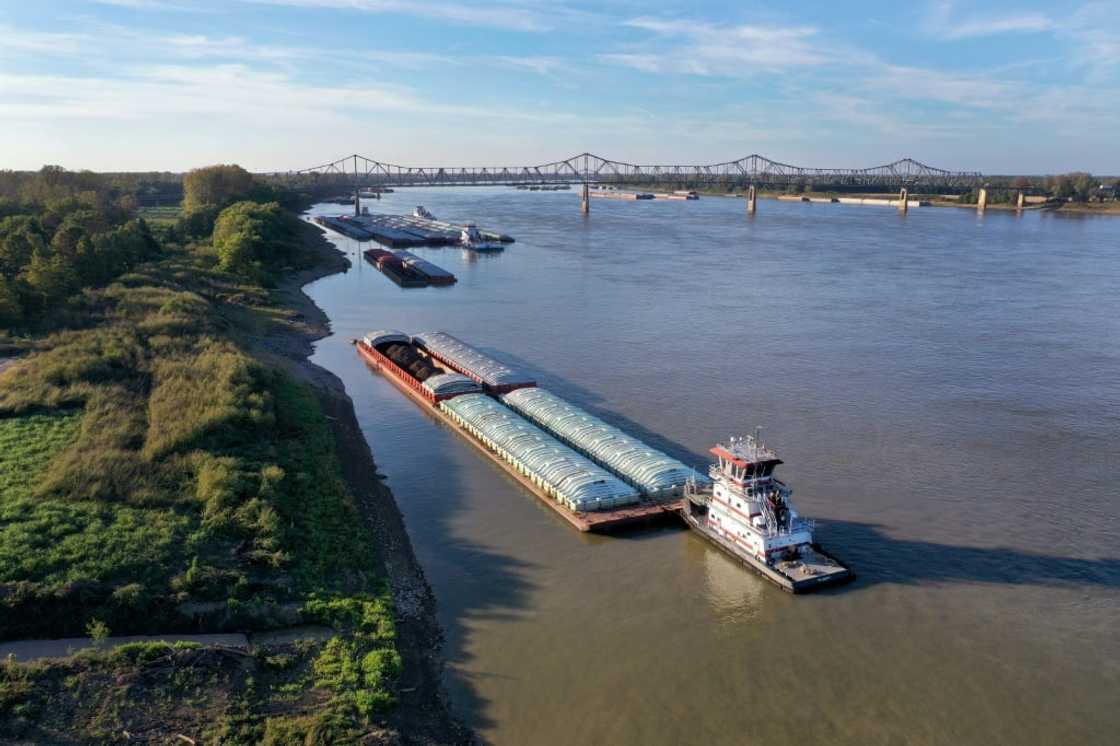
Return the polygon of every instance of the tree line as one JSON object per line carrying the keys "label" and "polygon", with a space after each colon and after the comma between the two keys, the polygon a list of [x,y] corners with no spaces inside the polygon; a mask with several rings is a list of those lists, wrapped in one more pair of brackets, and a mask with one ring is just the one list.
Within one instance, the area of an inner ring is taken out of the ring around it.
{"label": "tree line", "polygon": [[67,171],[57,166],[47,166],[35,173],[0,172],[0,330],[31,327],[52,308],[83,289],[105,284],[140,263],[158,257],[162,246],[208,245],[217,268],[267,283],[275,272],[299,260],[298,220],[291,211],[302,203],[298,195],[277,185],[262,183],[237,165],[218,165],[194,170],[179,179],[183,208],[176,224],[154,228],[136,214],[138,206],[135,190],[142,180],[126,179],[125,175]]}

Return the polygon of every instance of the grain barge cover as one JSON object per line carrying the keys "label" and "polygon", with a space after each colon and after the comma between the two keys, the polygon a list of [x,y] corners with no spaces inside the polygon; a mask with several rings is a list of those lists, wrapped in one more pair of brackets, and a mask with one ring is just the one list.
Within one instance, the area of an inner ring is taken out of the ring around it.
{"label": "grain barge cover", "polygon": [[510,367],[499,362],[470,346],[453,336],[444,332],[427,332],[413,336],[413,341],[447,361],[491,388],[508,390],[522,386],[532,386],[536,383],[527,373]]}
{"label": "grain barge cover", "polygon": [[423,382],[423,386],[437,396],[447,396],[468,393],[481,393],[481,387],[477,382],[465,376],[455,373],[442,373],[430,377]]}
{"label": "grain barge cover", "polygon": [[411,340],[409,336],[398,330],[388,329],[369,331],[364,337],[364,342],[369,346],[375,348],[382,344],[395,343],[411,344]]}
{"label": "grain barge cover", "polygon": [[408,251],[398,251],[394,253],[406,266],[436,281],[454,282],[456,278],[453,274],[434,264]]}
{"label": "grain barge cover", "polygon": [[515,390],[501,396],[502,401],[527,418],[544,428],[651,497],[667,497],[683,494],[684,485],[691,477],[699,484],[705,484],[710,480],[687,466],[547,391],[537,388]]}
{"label": "grain barge cover", "polygon": [[441,402],[440,407],[458,424],[513,466],[548,495],[574,511],[582,512],[611,509],[639,502],[639,494],[635,489],[485,394],[465,394]]}

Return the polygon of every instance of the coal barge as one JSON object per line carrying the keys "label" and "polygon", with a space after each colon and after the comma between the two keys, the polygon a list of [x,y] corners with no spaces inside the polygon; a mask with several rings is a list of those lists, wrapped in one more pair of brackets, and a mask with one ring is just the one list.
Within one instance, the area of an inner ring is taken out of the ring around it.
{"label": "coal barge", "polygon": [[[682,506],[680,496],[685,491],[684,464],[664,462],[668,457],[631,439],[618,444],[632,465],[629,472],[615,471],[605,465],[602,442],[596,452],[589,441],[564,439],[503,403],[502,398],[537,388],[530,375],[505,365],[443,331],[410,336],[396,330],[378,330],[353,343],[361,357],[433,415],[463,434],[470,442],[521,483],[541,501],[579,531],[606,532],[631,526],[675,519]],[[636,478],[643,460],[659,465],[643,472],[645,481]],[[588,432],[609,438],[611,434],[593,426]]]}

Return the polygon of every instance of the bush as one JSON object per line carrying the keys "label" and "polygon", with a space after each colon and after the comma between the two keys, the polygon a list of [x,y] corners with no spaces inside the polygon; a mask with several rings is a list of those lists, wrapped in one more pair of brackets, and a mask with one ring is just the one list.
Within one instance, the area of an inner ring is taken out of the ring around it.
{"label": "bush", "polygon": [[223,270],[250,276],[261,276],[266,269],[281,266],[292,261],[299,251],[298,236],[298,221],[275,202],[262,204],[249,201],[234,203],[222,211],[214,225],[212,241],[219,258],[219,267]]}

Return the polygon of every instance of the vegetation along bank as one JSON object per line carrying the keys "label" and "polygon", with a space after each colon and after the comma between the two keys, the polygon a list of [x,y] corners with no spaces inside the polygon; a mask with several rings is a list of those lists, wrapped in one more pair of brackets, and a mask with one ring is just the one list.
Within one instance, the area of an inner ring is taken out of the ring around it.
{"label": "vegetation along bank", "polygon": [[[0,641],[89,636],[97,645],[66,659],[0,662],[0,741],[32,743],[138,742],[257,743],[460,743],[470,736],[448,713],[440,685],[439,636],[432,599],[391,495],[380,481],[340,380],[307,362],[311,341],[328,333],[324,316],[299,289],[308,281],[349,267],[316,229],[295,217],[301,197],[260,183],[234,165],[192,171],[184,180],[182,211],[161,207],[148,220],[120,175],[102,178],[52,169],[0,179],[0,356]],[[176,635],[246,632],[249,647],[153,642],[112,645],[119,635]]]}

